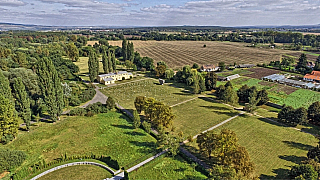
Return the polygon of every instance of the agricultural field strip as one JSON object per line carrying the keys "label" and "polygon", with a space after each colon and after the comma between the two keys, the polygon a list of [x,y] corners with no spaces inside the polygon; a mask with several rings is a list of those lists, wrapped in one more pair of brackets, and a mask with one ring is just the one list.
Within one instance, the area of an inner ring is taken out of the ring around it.
{"label": "agricultural field strip", "polygon": [[[207,133],[205,132],[210,131],[219,127],[220,126],[221,126],[226,123],[241,115],[245,113],[246,112],[240,112],[240,113],[234,116],[229,118],[218,124],[204,131],[199,134],[196,135],[192,137],[192,139],[196,139],[201,133]],[[182,142],[181,145],[185,144],[189,142],[189,140],[186,140]]]}

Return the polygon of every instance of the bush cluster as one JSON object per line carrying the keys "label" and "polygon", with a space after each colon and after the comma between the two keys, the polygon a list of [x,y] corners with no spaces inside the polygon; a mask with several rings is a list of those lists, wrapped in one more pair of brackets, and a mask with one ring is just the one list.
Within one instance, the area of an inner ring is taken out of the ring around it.
{"label": "bush cluster", "polygon": [[0,149],[0,173],[7,171],[19,166],[24,162],[26,158],[26,154],[22,151],[14,150],[4,149]]}
{"label": "bush cluster", "polygon": [[106,113],[110,110],[115,108],[115,102],[110,96],[106,102],[106,104],[102,104],[101,102],[93,103],[95,104],[90,104],[85,108],[76,108],[71,110],[70,113],[71,116],[86,116],[90,117],[96,114],[102,113]]}

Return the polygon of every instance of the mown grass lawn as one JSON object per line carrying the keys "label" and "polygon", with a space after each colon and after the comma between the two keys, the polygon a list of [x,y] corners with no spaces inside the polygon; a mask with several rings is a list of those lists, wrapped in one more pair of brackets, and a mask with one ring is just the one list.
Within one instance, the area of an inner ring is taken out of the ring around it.
{"label": "mown grass lawn", "polygon": [[[219,133],[221,129],[226,128],[235,131],[239,139],[239,143],[247,149],[252,160],[256,166],[256,174],[262,179],[282,179],[287,178],[287,174],[291,166],[298,164],[303,160],[305,160],[308,150],[317,144],[318,140],[310,134],[300,132],[291,128],[285,127],[275,123],[270,122],[264,119],[245,115],[234,119],[213,131]],[[194,142],[186,145],[188,150],[192,151],[199,156],[196,143]]]}
{"label": "mown grass lawn", "polygon": [[165,104],[170,106],[184,101],[197,96],[174,86],[175,85],[171,83],[163,85],[158,85],[158,80],[152,79],[146,79],[148,80],[143,80],[126,84],[118,85],[113,87],[109,87],[101,90],[105,95],[113,97],[119,104],[125,108],[134,109],[134,101],[137,96],[141,96],[152,97],[159,101],[164,102]]}
{"label": "mown grass lawn", "polygon": [[174,127],[176,127],[176,131],[178,132],[182,131],[185,137],[191,136],[189,135],[194,136],[215,125],[239,113],[239,112],[234,110],[232,107],[219,103],[214,102],[208,98],[200,97],[200,98],[193,100],[177,106],[173,107],[173,111],[176,116],[174,120]]}
{"label": "mown grass lawn", "polygon": [[108,171],[100,167],[91,165],[81,165],[79,166],[72,166],[64,168],[57,170],[39,178],[39,180],[64,180],[62,179],[69,180],[89,179],[91,180],[100,180],[112,177],[112,174]]}
{"label": "mown grass lawn", "polygon": [[46,159],[46,162],[50,162],[66,153],[68,156],[81,155],[89,155],[93,154],[110,156],[114,159],[118,160],[120,166],[123,166],[131,162],[146,156],[150,156],[156,149],[156,140],[141,129],[134,130],[129,119],[120,113],[110,112],[109,113],[96,115],[92,117],[69,117],[55,124],[45,124],[32,130],[29,132],[20,133],[16,140],[3,147],[13,149],[26,151],[28,157],[24,165],[28,166],[31,164],[36,163],[42,159]]}
{"label": "mown grass lawn", "polygon": [[170,157],[161,157],[130,173],[129,174],[130,179],[137,180],[163,180],[167,179],[184,180],[190,179],[195,180],[203,180],[208,178],[200,172],[197,171],[193,165],[186,162],[183,158],[178,155],[174,158]]}

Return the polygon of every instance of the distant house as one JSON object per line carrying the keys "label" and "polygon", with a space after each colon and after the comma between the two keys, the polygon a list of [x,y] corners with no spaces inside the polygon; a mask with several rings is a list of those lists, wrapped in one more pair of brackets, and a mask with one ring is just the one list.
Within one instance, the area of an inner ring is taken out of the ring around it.
{"label": "distant house", "polygon": [[123,80],[125,79],[129,79],[133,77],[133,74],[131,73],[126,72],[128,71],[120,71],[116,73],[115,73],[104,74],[98,75],[97,79],[99,83],[107,85],[107,84],[111,84],[115,83],[115,81]]}
{"label": "distant house", "polygon": [[307,81],[311,81],[320,82],[320,71],[312,71],[311,74],[306,74],[303,79],[303,80]]}
{"label": "distant house", "polygon": [[214,65],[202,65],[200,69],[200,71],[210,72],[213,71],[218,71],[219,69],[219,67],[217,67]]}
{"label": "distant house", "polygon": [[240,68],[251,68],[256,66],[253,64],[241,64],[235,67]]}
{"label": "distant house", "polygon": [[308,62],[306,66],[312,69],[314,68],[315,64],[314,62]]}
{"label": "distant house", "polygon": [[232,80],[240,77],[240,75],[238,74],[233,74],[235,75],[227,76],[226,79],[227,81],[231,81]]}

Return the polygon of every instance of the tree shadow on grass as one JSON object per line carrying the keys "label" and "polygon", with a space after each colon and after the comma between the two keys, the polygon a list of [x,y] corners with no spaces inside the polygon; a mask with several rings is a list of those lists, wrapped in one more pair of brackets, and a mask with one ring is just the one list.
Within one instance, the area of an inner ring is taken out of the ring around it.
{"label": "tree shadow on grass", "polygon": [[268,123],[274,125],[281,127],[289,127],[281,123],[271,121],[264,118],[258,118],[258,120]]}
{"label": "tree shadow on grass", "polygon": [[277,175],[274,176],[262,174],[259,177],[259,179],[263,180],[264,179],[273,179],[271,180],[277,179],[281,180],[290,179],[288,176],[288,174],[290,170],[288,169],[278,168],[280,169],[274,169],[271,171]]}
{"label": "tree shadow on grass", "polygon": [[186,176],[177,180],[204,180],[207,178],[203,178],[193,175],[184,175]]}
{"label": "tree shadow on grass", "polygon": [[130,132],[126,132],[124,133],[130,135],[135,136],[146,136],[146,134],[140,132],[134,131]]}
{"label": "tree shadow on grass", "polygon": [[137,150],[140,153],[148,154],[155,151],[155,150],[157,146],[155,142],[146,142],[132,141],[128,141],[132,144],[139,147],[142,147]]}
{"label": "tree shadow on grass", "polygon": [[307,160],[307,157],[301,156],[291,155],[287,155],[281,156],[281,155],[278,157],[287,161],[293,162],[294,163],[299,164],[303,161]]}
{"label": "tree shadow on grass", "polygon": [[302,150],[306,150],[306,151],[313,148],[313,146],[309,145],[296,142],[292,141],[281,141],[290,147],[297,148]]}
{"label": "tree shadow on grass", "polygon": [[131,126],[123,125],[112,124],[111,126],[123,129],[135,129]]}
{"label": "tree shadow on grass", "polygon": [[187,168],[181,168],[181,167],[177,169],[174,169],[174,171],[179,172],[183,172],[187,170]]}
{"label": "tree shadow on grass", "polygon": [[174,93],[172,94],[178,95],[189,96],[193,96],[193,94],[183,91],[179,92],[181,93]]}
{"label": "tree shadow on grass", "polygon": [[199,107],[204,107],[204,108],[216,110],[225,111],[230,111],[231,109],[226,107],[222,107],[212,106],[201,106]]}

